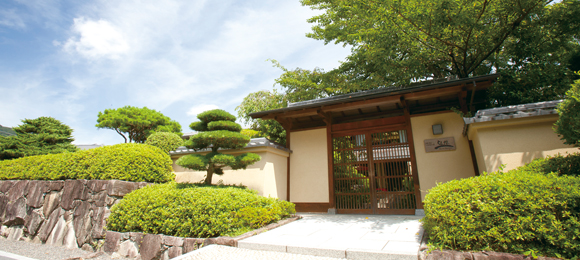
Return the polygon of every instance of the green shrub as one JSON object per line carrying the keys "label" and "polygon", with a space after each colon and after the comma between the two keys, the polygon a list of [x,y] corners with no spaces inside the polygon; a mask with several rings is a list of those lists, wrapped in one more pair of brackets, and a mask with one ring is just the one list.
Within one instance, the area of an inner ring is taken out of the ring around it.
{"label": "green shrub", "polygon": [[178,135],[174,133],[166,132],[157,132],[150,135],[146,140],[145,144],[151,145],[159,148],[168,154],[170,151],[173,151],[183,144],[183,139]]}
{"label": "green shrub", "polygon": [[424,202],[426,216],[422,220],[425,229],[429,235],[430,243],[436,248],[442,248],[467,251],[486,250],[522,254],[533,252],[537,255],[553,256],[571,258],[577,256],[580,251],[580,188],[580,178],[568,176],[559,177],[553,174],[548,175],[518,170],[514,170],[506,173],[491,174],[459,180],[454,180],[437,186],[428,193]]}
{"label": "green shrub", "polygon": [[186,237],[213,237],[227,235],[236,235],[283,218],[295,213],[294,204],[276,199],[259,196],[256,192],[239,187],[225,186],[208,186],[193,184],[179,184],[171,181],[171,183],[149,186],[132,192],[127,195],[116,205],[112,207],[107,226],[109,230],[124,232],[139,232]]}
{"label": "green shrub", "polygon": [[168,155],[158,148],[148,145],[127,143],[110,146],[106,146],[77,152],[24,157],[19,159],[0,161],[0,179],[5,180],[15,179],[30,180],[51,180],[74,179],[100,179],[104,180],[113,179],[129,181],[164,182],[172,181],[175,177],[172,171],[172,162]]}
{"label": "green shrub", "polygon": [[552,172],[556,173],[560,176],[566,175],[571,176],[580,176],[580,153],[576,153],[563,156],[559,154],[553,157],[548,157],[543,159],[539,159],[535,160],[528,164],[519,168],[520,169],[525,171],[538,172],[547,174]]}
{"label": "green shrub", "polygon": [[554,125],[554,131],[560,136],[564,143],[576,146],[580,146],[580,80],[576,80],[569,90],[567,91],[565,100],[559,104],[557,109],[559,116]]}

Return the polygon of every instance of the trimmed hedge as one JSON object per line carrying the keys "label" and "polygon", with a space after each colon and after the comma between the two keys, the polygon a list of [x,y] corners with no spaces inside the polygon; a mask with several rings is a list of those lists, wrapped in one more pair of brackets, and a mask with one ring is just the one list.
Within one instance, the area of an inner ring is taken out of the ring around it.
{"label": "trimmed hedge", "polygon": [[53,154],[27,157],[0,162],[0,180],[52,180],[75,179],[97,179],[106,180],[113,179],[138,182],[152,182],[161,183],[175,180],[175,176],[172,171],[172,162],[168,155],[159,148],[143,144],[126,143],[102,147],[70,153]]}
{"label": "trimmed hedge", "polygon": [[548,157],[543,159],[539,159],[535,160],[528,164],[519,168],[520,169],[525,171],[538,172],[547,174],[552,172],[556,173],[561,176],[565,175],[572,176],[580,176],[580,153],[575,153],[573,154],[568,154],[567,156],[563,156],[559,154],[553,157]]}
{"label": "trimmed hedge", "polygon": [[183,139],[178,135],[174,133],[166,132],[157,132],[150,135],[146,140],[145,144],[151,145],[159,148],[167,153],[176,149],[184,143]]}
{"label": "trimmed hedge", "polygon": [[260,196],[254,191],[239,187],[225,186],[206,186],[195,184],[172,183],[149,186],[129,193],[119,203],[112,207],[107,226],[109,230],[121,232],[138,232],[169,235],[183,237],[198,237],[202,238],[229,235],[234,236],[283,218],[295,213],[294,204],[284,201]]}
{"label": "trimmed hedge", "polygon": [[572,258],[577,256],[580,251],[580,178],[567,176],[559,177],[553,174],[534,173],[521,170],[513,170],[506,173],[496,173],[459,180],[455,180],[436,186],[429,191],[424,202],[426,216],[422,220],[425,229],[429,235],[430,243],[436,248],[441,248],[465,251],[491,251]]}

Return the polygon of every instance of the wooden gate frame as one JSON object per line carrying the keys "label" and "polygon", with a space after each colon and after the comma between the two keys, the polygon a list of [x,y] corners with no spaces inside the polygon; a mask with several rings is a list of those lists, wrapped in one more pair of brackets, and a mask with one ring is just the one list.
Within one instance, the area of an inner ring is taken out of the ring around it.
{"label": "wooden gate frame", "polygon": [[[412,175],[414,184],[415,198],[416,204],[415,209],[423,209],[417,166],[410,114],[407,102],[401,98],[402,103],[405,104],[404,111],[404,115],[400,116],[349,123],[339,124],[332,124],[332,119],[328,113],[322,113],[320,110],[318,114],[323,117],[326,124],[328,165],[329,199],[330,208],[336,210],[336,202],[334,188],[334,169],[332,141],[333,135],[340,134],[353,134],[378,130],[383,131],[388,131],[397,128],[397,130],[406,130],[412,166]],[[375,196],[371,190],[371,200]],[[373,208],[373,214],[375,214],[376,209]]]}

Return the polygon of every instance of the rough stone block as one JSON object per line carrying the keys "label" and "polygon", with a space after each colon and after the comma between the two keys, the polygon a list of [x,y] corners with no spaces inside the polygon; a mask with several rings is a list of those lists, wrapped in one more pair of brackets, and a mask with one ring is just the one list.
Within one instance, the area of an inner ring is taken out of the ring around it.
{"label": "rough stone block", "polygon": [[198,242],[198,239],[194,238],[185,238],[184,241],[183,249],[183,253],[187,253],[198,249],[200,246],[201,242]]}
{"label": "rough stone block", "polygon": [[105,243],[103,247],[103,251],[108,253],[112,253],[117,251],[119,246],[121,235],[121,233],[112,231],[107,231],[106,234]]}
{"label": "rough stone block", "polygon": [[94,248],[90,245],[89,244],[85,244],[83,245],[82,245],[81,249],[85,251],[92,252],[94,252]]}
{"label": "rough stone block", "polygon": [[171,236],[163,236],[163,244],[167,245],[168,246],[177,246],[179,247],[183,246],[184,240],[184,238]]}
{"label": "rough stone block", "polygon": [[105,232],[104,233],[104,228],[106,225],[106,218],[109,216],[110,212],[106,207],[93,207],[92,210],[93,211],[92,216],[92,227],[91,234],[92,238],[97,239],[99,239],[104,238]]}
{"label": "rough stone block", "polygon": [[25,196],[27,192],[27,188],[29,181],[27,180],[20,180],[22,181],[17,181],[8,191],[8,197],[9,201],[13,201],[17,200],[17,199]]}
{"label": "rough stone block", "polygon": [[58,246],[63,245],[63,241],[66,233],[67,233],[67,223],[64,218],[65,217],[61,215],[58,220],[58,221],[46,241],[46,244],[52,245],[56,245]]}
{"label": "rough stone block", "polygon": [[73,203],[74,201],[88,196],[88,190],[85,186],[82,181],[78,180],[66,180],[64,185],[62,198],[61,199],[61,207],[66,210],[69,210],[73,208]]}
{"label": "rough stone block", "polygon": [[3,224],[9,226],[19,225],[23,225],[25,222],[26,214],[27,212],[26,201],[24,197],[21,197],[11,203],[9,202],[6,208],[6,211],[4,219]]}
{"label": "rough stone block", "polygon": [[90,237],[91,237],[92,223],[90,208],[90,203],[83,201],[79,206],[75,208],[73,215],[73,224],[76,235],[77,244],[81,246],[89,241]]}
{"label": "rough stone block", "polygon": [[51,214],[48,218],[49,219],[45,220],[40,229],[38,236],[42,242],[45,242],[51,234],[54,227],[58,221],[60,216],[60,210],[53,210]]}
{"label": "rough stone block", "polygon": [[60,180],[58,181],[49,181],[45,182],[46,186],[45,188],[46,192],[53,191],[60,191],[63,189],[65,182]]}
{"label": "rough stone block", "polygon": [[23,226],[14,226],[9,228],[9,233],[7,239],[10,240],[19,241],[23,236]]}
{"label": "rough stone block", "polygon": [[106,191],[102,191],[100,192],[95,194],[91,194],[88,201],[93,203],[95,206],[99,207],[103,207],[107,205],[106,201],[107,197]]}
{"label": "rough stone block", "polygon": [[98,193],[102,191],[106,190],[109,181],[105,180],[89,180],[86,185],[87,185],[87,188],[93,193]]}
{"label": "rough stone block", "polygon": [[0,236],[5,237],[7,237],[9,234],[9,227],[4,225],[0,226]]}
{"label": "rough stone block", "polygon": [[228,237],[216,237],[212,242],[216,244],[229,246],[234,247],[236,247],[236,242],[234,238]]}
{"label": "rough stone block", "polygon": [[61,193],[59,192],[51,192],[46,195],[45,195],[43,211],[44,216],[47,217],[51,215],[53,211],[59,207],[60,203]]}
{"label": "rough stone block", "polygon": [[25,225],[27,229],[28,234],[32,236],[35,236],[39,228],[43,222],[44,220],[41,213],[40,209],[35,209],[37,210],[32,210],[28,215],[26,219]]}
{"label": "rough stone block", "polygon": [[126,240],[119,245],[119,249],[117,253],[124,257],[134,258],[135,257],[140,254],[139,253],[138,250],[135,244],[135,243],[130,240]]}
{"label": "rough stone block", "polygon": [[15,181],[0,181],[0,191],[1,193],[5,193],[14,185]]}
{"label": "rough stone block", "polygon": [[115,196],[122,197],[126,195],[128,193],[134,190],[139,188],[138,184],[133,182],[114,180],[113,180],[109,182],[109,186],[107,188],[107,194],[110,196]]}
{"label": "rough stone block", "polygon": [[31,181],[28,186],[28,194],[26,197],[27,201],[27,205],[34,208],[38,208],[42,206],[45,190],[45,183],[40,181]]}
{"label": "rough stone block", "polygon": [[66,233],[64,236],[63,243],[64,246],[68,248],[79,248],[79,246],[77,243],[77,241],[75,233],[76,233],[73,225],[72,220],[71,222],[67,222]]}
{"label": "rough stone block", "polygon": [[2,194],[0,194],[0,223],[3,222],[5,213],[6,211],[7,206],[9,201],[7,196]]}
{"label": "rough stone block", "polygon": [[161,257],[162,249],[161,245],[162,241],[162,239],[161,235],[158,235],[148,234],[144,236],[143,241],[140,248],[140,252],[142,260],[150,260],[157,259]]}
{"label": "rough stone block", "polygon": [[183,254],[183,248],[181,247],[172,247],[167,250],[169,259],[174,258]]}

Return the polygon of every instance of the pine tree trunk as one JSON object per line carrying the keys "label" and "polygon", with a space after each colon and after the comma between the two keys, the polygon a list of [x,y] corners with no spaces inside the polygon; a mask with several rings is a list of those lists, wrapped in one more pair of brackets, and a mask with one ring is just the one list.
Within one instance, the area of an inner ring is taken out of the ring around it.
{"label": "pine tree trunk", "polygon": [[213,184],[212,183],[212,179],[214,171],[214,168],[213,164],[211,164],[208,166],[206,178],[204,182],[204,184],[209,185]]}

